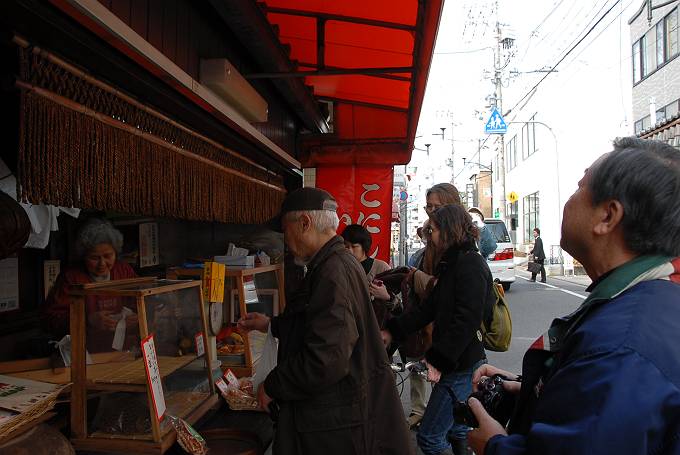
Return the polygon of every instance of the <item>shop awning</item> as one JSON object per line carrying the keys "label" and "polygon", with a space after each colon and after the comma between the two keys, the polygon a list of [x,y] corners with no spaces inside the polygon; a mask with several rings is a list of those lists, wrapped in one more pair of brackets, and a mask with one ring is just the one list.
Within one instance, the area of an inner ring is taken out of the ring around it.
{"label": "shop awning", "polygon": [[268,0],[261,5],[281,44],[290,50],[289,57],[293,64],[291,71],[252,73],[248,78],[303,78],[306,85],[310,86],[316,99],[333,103],[332,134],[309,134],[303,142],[303,164],[307,166],[322,164],[403,164],[409,162],[444,0],[371,0],[330,1],[326,0]]}

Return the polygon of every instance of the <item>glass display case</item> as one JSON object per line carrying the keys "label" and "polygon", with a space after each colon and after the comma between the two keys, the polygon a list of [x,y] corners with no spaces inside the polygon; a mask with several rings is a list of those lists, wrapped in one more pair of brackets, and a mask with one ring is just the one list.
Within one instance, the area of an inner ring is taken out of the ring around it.
{"label": "glass display case", "polygon": [[76,450],[131,451],[162,453],[174,443],[176,435],[166,415],[179,417],[193,423],[218,401],[207,358],[207,323],[200,282],[141,278],[79,285],[71,289],[71,376],[72,384],[71,421],[72,441]]}
{"label": "glass display case", "polygon": [[[212,357],[213,351],[223,370],[231,369],[237,377],[247,377],[252,375],[262,349],[265,335],[253,330],[246,338],[236,332],[235,326],[241,314],[252,312],[261,312],[273,317],[283,311],[285,302],[283,267],[282,263],[262,266],[244,268],[226,267],[223,302],[211,302],[209,312],[211,333],[209,347]],[[172,268],[168,270],[167,277],[175,279],[182,278],[202,279],[203,269]],[[219,310],[214,304],[220,305]]]}

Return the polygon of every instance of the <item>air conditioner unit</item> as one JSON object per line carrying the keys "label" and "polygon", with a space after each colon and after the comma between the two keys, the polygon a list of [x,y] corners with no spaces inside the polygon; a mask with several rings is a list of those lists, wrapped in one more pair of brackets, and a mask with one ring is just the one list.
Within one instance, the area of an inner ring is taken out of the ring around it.
{"label": "air conditioner unit", "polygon": [[201,59],[199,81],[241,114],[250,122],[266,122],[268,117],[268,104],[227,59]]}

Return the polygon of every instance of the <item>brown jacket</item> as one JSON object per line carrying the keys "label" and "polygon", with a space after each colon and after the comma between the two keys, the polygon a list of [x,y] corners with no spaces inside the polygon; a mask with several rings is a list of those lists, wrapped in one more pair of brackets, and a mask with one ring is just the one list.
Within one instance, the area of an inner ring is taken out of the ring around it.
{"label": "brown jacket", "polygon": [[272,333],[280,340],[278,365],[265,380],[264,389],[280,406],[274,442],[274,455],[301,454],[345,455],[410,454],[407,426],[376,321],[373,317],[365,273],[354,257],[344,248],[342,238],[336,236],[318,251],[308,266],[308,271],[298,291],[293,294],[283,313],[272,320]]}

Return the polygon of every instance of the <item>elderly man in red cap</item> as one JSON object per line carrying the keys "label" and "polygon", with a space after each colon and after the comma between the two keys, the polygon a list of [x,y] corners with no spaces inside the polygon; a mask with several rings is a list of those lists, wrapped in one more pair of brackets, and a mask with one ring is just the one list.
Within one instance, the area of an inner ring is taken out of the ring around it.
{"label": "elderly man in red cap", "polygon": [[298,264],[306,266],[306,275],[298,289],[291,295],[283,313],[271,319],[262,314],[250,313],[238,323],[244,329],[266,331],[270,328],[279,341],[278,365],[272,370],[258,390],[258,398],[263,408],[278,409],[273,451],[275,455],[298,454],[348,455],[353,454],[411,454],[406,423],[386,354],[374,315],[364,271],[356,259],[344,247],[343,239],[336,235],[338,224],[337,203],[329,193],[317,188],[302,188],[289,194],[283,202],[279,221],[286,245]]}

